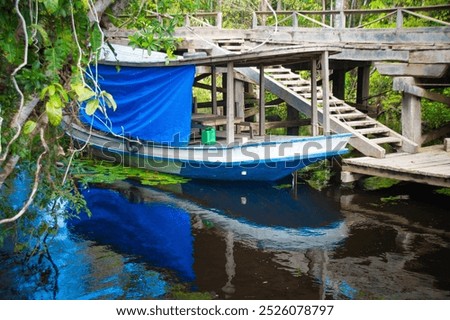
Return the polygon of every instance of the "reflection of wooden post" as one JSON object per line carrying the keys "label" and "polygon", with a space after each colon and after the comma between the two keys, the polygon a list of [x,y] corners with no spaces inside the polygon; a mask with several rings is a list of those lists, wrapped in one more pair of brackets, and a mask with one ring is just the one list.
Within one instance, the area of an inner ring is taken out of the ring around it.
{"label": "reflection of wooden post", "polygon": [[216,72],[216,68],[217,67],[213,66],[211,68],[211,85],[212,89],[211,93],[212,107],[212,113],[216,115],[218,114],[217,105],[217,83]]}
{"label": "reflection of wooden post", "polygon": [[226,236],[226,240],[225,238],[226,244],[225,242],[226,246],[225,259],[226,257],[225,271],[227,275],[227,283],[222,287],[222,291],[229,295],[231,295],[236,292],[235,291],[235,287],[232,283],[233,278],[235,277],[236,271],[236,265],[234,259],[234,238],[233,234],[230,230]]}
{"label": "reflection of wooden post", "polygon": [[260,72],[259,83],[260,87],[259,96],[259,134],[262,136],[266,135],[265,134],[265,84],[264,67],[262,64],[259,71]]}
{"label": "reflection of wooden post", "polygon": [[329,106],[329,70],[328,51],[323,51],[321,59],[321,66],[322,90],[323,98],[322,96],[323,112],[323,123],[324,135],[330,135],[331,131],[330,129]]}
{"label": "reflection of wooden post", "polygon": [[235,108],[234,104],[235,100],[234,93],[234,62],[228,62],[227,67],[227,113],[226,118],[227,116],[226,131],[226,141],[228,145],[234,142],[234,120]]}
{"label": "reflection of wooden post", "polygon": [[312,63],[311,68],[311,100],[312,114],[311,118],[312,134],[313,136],[317,136],[319,134],[318,121],[317,97],[317,60],[313,59],[311,63]]}

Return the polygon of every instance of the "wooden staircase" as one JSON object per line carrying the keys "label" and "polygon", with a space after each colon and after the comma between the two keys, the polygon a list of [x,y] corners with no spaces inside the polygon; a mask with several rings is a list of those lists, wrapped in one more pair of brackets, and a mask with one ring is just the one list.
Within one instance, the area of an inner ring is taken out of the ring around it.
{"label": "wooden staircase", "polygon": [[[392,149],[410,153],[417,153],[419,147],[417,144],[387,127],[344,101],[333,96],[329,97],[331,131],[338,133],[352,133],[352,137],[349,142],[353,147],[365,155],[377,158],[384,158],[388,150]],[[299,74],[291,71],[293,70],[280,66],[265,67],[265,88],[305,115],[311,117],[312,110],[311,105],[311,86],[310,81],[301,78]],[[213,53],[218,54],[237,53],[242,52],[244,45],[244,41],[239,39],[223,39],[221,40],[216,40],[216,46],[212,48]],[[252,67],[246,67],[244,68],[235,68],[235,71],[239,73],[250,81],[259,84],[259,69]],[[322,100],[323,96],[321,87],[317,86],[318,119],[319,123],[323,123],[323,117]]]}
{"label": "wooden staircase", "polygon": [[[349,143],[355,148],[365,155],[383,159],[387,150],[392,149],[386,146],[389,145],[395,149],[400,149],[403,151],[412,153],[417,152],[418,146],[413,142],[380,123],[354,107],[335,97],[329,96],[331,130],[337,133],[352,133],[353,135]],[[311,87],[310,82],[302,78],[297,74],[288,69],[281,66],[272,66],[265,69],[265,75],[266,89],[281,98],[294,108],[310,117],[311,115]],[[258,84],[259,74],[259,70],[255,68],[236,68],[237,71],[247,77],[254,82]],[[318,101],[319,122],[322,122],[323,117],[322,102],[323,97],[321,88],[318,87],[317,97]]]}
{"label": "wooden staircase", "polygon": [[233,53],[240,53],[243,51],[244,41],[243,39],[219,39],[215,41],[218,46],[223,49]]}

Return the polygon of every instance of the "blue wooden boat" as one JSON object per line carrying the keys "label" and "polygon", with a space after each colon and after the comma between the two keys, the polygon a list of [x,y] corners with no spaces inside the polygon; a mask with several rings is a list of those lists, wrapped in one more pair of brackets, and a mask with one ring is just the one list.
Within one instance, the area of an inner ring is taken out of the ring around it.
{"label": "blue wooden boat", "polygon": [[[234,134],[234,123],[227,123],[227,128],[233,128],[233,141],[216,139],[199,140],[195,133],[199,131],[193,124],[198,117],[192,111],[192,90],[196,69],[194,64],[171,66],[154,66],[145,58],[145,52],[128,51],[119,58],[123,65],[119,69],[104,57],[105,64],[96,66],[97,89],[112,94],[117,104],[117,109],[114,113],[105,106],[101,107],[92,115],[82,106],[80,110],[80,122],[76,123],[65,118],[64,125],[68,134],[81,144],[88,144],[95,155],[103,159],[122,163],[127,165],[179,175],[190,178],[217,180],[256,180],[275,181],[317,161],[341,155],[347,152],[346,146],[351,134],[342,134],[306,137],[265,135],[261,136],[254,136],[251,128],[249,136],[244,137]],[[135,54],[146,63],[140,64],[126,61],[136,61]],[[224,116],[210,115],[216,119],[223,120]],[[218,126],[226,123],[213,121],[213,125]],[[200,125],[200,130],[213,129]]]}

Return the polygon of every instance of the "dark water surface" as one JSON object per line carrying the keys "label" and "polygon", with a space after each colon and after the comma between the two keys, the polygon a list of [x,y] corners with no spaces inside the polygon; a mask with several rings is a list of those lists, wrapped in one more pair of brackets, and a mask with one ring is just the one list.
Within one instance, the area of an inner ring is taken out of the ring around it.
{"label": "dark water surface", "polygon": [[60,230],[54,238],[46,240],[49,254],[24,261],[13,254],[12,240],[5,240],[0,253],[0,299],[131,299],[205,297],[224,299],[450,299],[450,198],[434,193],[432,188],[413,184],[396,186],[385,191],[363,191],[333,187],[321,192],[302,184],[295,189],[260,183],[233,184],[192,181],[188,183],[160,188],[149,187],[130,182],[119,182],[113,185],[96,185],[82,190],[93,217],[59,221]]}

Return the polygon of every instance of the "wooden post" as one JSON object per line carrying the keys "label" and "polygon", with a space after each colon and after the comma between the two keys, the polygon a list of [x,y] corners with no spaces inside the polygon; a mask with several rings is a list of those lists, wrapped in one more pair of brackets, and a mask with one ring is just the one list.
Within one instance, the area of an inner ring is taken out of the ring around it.
{"label": "wooden post", "polygon": [[212,89],[211,92],[212,110],[212,114],[218,115],[217,104],[217,83],[216,72],[216,68],[217,67],[213,66],[211,68],[211,85]]}
{"label": "wooden post", "polygon": [[402,111],[401,115],[402,129],[402,135],[416,143],[420,146],[421,144],[422,131],[421,129],[422,125],[421,116],[421,102],[419,97],[403,92],[402,103]]}
{"label": "wooden post", "polygon": [[265,134],[265,82],[264,67],[262,64],[259,68],[260,75],[259,76],[259,89],[260,87],[259,96],[259,134],[262,136],[266,135]]}
{"label": "wooden post", "polygon": [[216,27],[219,29],[223,28],[222,27],[222,12],[217,12],[216,19]]}
{"label": "wooden post", "polygon": [[319,134],[318,121],[317,97],[317,61],[318,60],[314,59],[311,62],[311,101],[312,113],[311,118],[312,134],[313,136],[317,136]]}
{"label": "wooden post", "polygon": [[334,96],[340,99],[345,100],[345,78],[346,72],[344,69],[338,70],[334,69],[336,70],[333,70],[333,86],[332,84],[333,90],[333,96]]}
{"label": "wooden post", "polygon": [[356,103],[365,106],[369,105],[368,104],[369,91],[370,71],[370,66],[364,66],[362,67],[358,67],[357,89],[357,96]]}
{"label": "wooden post", "polygon": [[226,131],[226,141],[228,145],[234,143],[234,116],[235,112],[234,99],[235,101],[234,94],[234,62],[228,62],[227,67],[227,111],[226,118],[227,116]]}
{"label": "wooden post", "polygon": [[323,108],[323,125],[324,135],[330,135],[331,133],[330,127],[329,108],[329,70],[328,51],[324,51],[321,56],[321,68],[322,88],[322,92],[323,96],[322,100]]}
{"label": "wooden post", "polygon": [[[287,120],[300,120],[299,111],[289,105],[287,105]],[[298,136],[299,134],[299,126],[294,126],[292,127],[287,127],[287,132],[286,130],[287,135],[291,135]]]}
{"label": "wooden post", "polygon": [[258,25],[258,20],[256,19],[258,19],[256,14],[253,10],[252,15],[252,29],[256,29]]}
{"label": "wooden post", "polygon": [[292,15],[292,24],[293,28],[298,28],[298,19],[297,12],[293,12]]}
{"label": "wooden post", "polygon": [[[234,88],[235,94],[234,93],[235,99],[235,117],[244,119],[245,115],[244,111],[245,105],[244,107],[245,101],[244,86],[244,82],[239,80],[235,80],[235,84]],[[237,132],[240,133],[240,127],[237,127]]]}
{"label": "wooden post", "polygon": [[195,95],[193,98],[193,106],[192,111],[194,114],[198,112],[198,109],[197,98]]}
{"label": "wooden post", "polygon": [[397,8],[396,25],[397,29],[401,29],[403,26],[403,12],[401,8]]}

